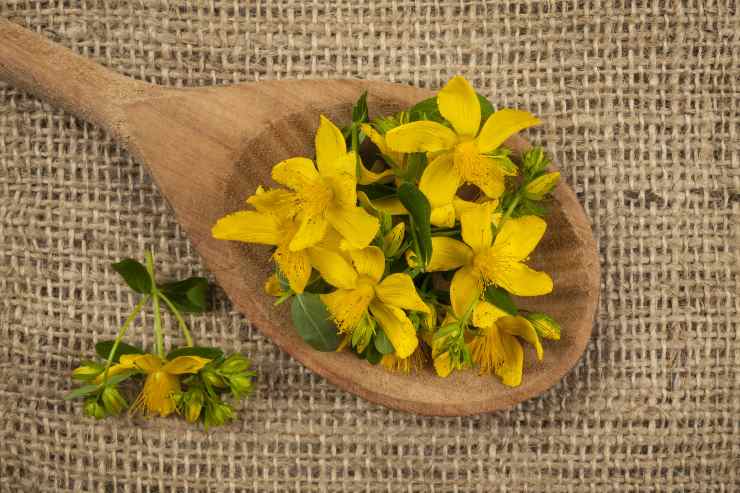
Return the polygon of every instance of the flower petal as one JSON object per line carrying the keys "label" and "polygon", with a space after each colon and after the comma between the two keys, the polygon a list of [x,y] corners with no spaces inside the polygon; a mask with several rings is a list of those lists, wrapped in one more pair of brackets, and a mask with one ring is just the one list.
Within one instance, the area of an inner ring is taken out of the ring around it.
{"label": "flower petal", "polygon": [[504,173],[499,165],[499,161],[480,155],[474,155],[472,165],[469,164],[466,168],[466,172],[463,176],[464,181],[469,182],[477,186],[489,198],[495,199],[501,196],[505,189]]}
{"label": "flower petal", "polygon": [[553,288],[553,284],[552,280],[548,274],[530,268],[524,264],[519,262],[514,262],[498,263],[494,262],[483,274],[491,281],[517,296],[538,296],[547,294],[551,292]]}
{"label": "flower petal", "polygon": [[325,248],[317,247],[313,247],[308,250],[310,261],[313,267],[317,269],[326,282],[338,288],[349,289],[355,288],[357,279],[357,273],[350,263],[340,253]]}
{"label": "flower petal", "polygon": [[335,204],[344,207],[354,207],[357,203],[357,195],[356,188],[357,182],[353,168],[353,173],[338,173],[327,178],[325,180],[329,185],[333,193],[333,200]]}
{"label": "flower petal", "polygon": [[320,123],[315,136],[315,140],[316,158],[319,171],[324,177],[334,173],[336,168],[336,161],[341,157],[347,154],[346,142],[340,130],[325,116],[320,115]]}
{"label": "flower petal", "polygon": [[443,271],[455,269],[472,262],[473,254],[471,248],[461,241],[447,237],[432,237],[432,255],[426,271]]}
{"label": "flower petal", "polygon": [[360,173],[358,183],[362,185],[367,185],[375,183],[385,178],[394,176],[393,170],[389,169],[386,169],[380,172],[374,172],[368,169],[362,164],[359,169]]}
{"label": "flower petal", "polygon": [[537,245],[544,234],[547,226],[546,222],[540,217],[529,215],[505,221],[495,239],[492,250],[497,257],[508,258],[519,261],[526,259]]}
{"label": "flower petal", "polygon": [[326,306],[332,318],[341,332],[350,333],[357,327],[365,314],[374,296],[374,293],[371,287],[366,285],[362,285],[357,289],[339,289],[331,293],[320,295],[321,300]]}
{"label": "flower petal", "polygon": [[429,313],[429,308],[419,296],[412,279],[408,274],[396,273],[388,276],[381,281],[375,288],[376,295],[379,300],[388,305],[404,309],[417,311],[425,313]]}
{"label": "flower petal", "polygon": [[157,356],[150,354],[145,354],[141,355],[122,355],[120,358],[120,365],[128,367],[129,369],[134,368],[147,373],[151,373],[159,370],[162,366],[162,360]]}
{"label": "flower petal", "polygon": [[179,356],[168,362],[162,367],[162,371],[171,374],[175,374],[196,373],[212,360],[196,356]]}
{"label": "flower petal", "polygon": [[523,362],[524,356],[522,346],[516,338],[500,330],[496,332],[499,338],[498,350],[503,357],[503,363],[496,368],[496,374],[502,379],[502,383],[508,386],[515,387],[521,384],[523,369]]}
{"label": "flower petal", "polygon": [[404,312],[400,309],[392,306],[386,305],[378,300],[373,300],[370,305],[370,311],[377,321],[395,349],[396,356],[399,358],[405,358],[410,356],[418,346],[418,341],[415,328]]}
{"label": "flower petal", "polygon": [[271,245],[277,245],[281,240],[283,235],[280,231],[279,222],[275,216],[253,211],[240,211],[228,215],[218,220],[212,229],[212,236],[217,239],[226,240],[232,240],[250,243],[255,243]]}
{"label": "flower petal", "polygon": [[488,202],[471,208],[460,217],[462,238],[465,243],[472,248],[473,252],[477,253],[490,247],[493,241],[492,220],[492,212],[495,204]]}
{"label": "flower petal", "polygon": [[486,301],[480,301],[474,310],[473,317],[473,324],[477,327],[483,328],[490,327],[498,320],[510,315],[496,306]]}
{"label": "flower petal", "polygon": [[472,303],[480,297],[481,291],[481,286],[480,279],[472,267],[468,266],[464,266],[455,272],[450,287],[450,298],[452,307],[454,312],[457,317],[462,317],[466,312]]}
{"label": "flower petal", "polygon": [[318,178],[319,174],[315,167],[313,162],[309,159],[301,157],[297,157],[282,161],[274,166],[272,170],[272,179],[281,184],[289,187],[294,190],[299,190],[304,187],[306,183]]}
{"label": "flower petal", "polygon": [[447,205],[432,208],[430,219],[431,224],[440,227],[453,227],[455,222],[455,210],[453,204],[445,204]]}
{"label": "flower petal", "polygon": [[405,215],[409,213],[398,197],[382,197],[384,198],[375,199],[371,202],[373,206],[377,209],[390,215]]}
{"label": "flower petal", "polygon": [[363,249],[356,249],[349,252],[356,270],[358,274],[368,276],[376,282],[379,282],[385,269],[385,258],[382,250],[375,246],[371,246]]}
{"label": "flower petal", "polygon": [[458,134],[472,137],[476,135],[480,126],[481,114],[480,103],[475,91],[468,81],[463,77],[459,76],[455,76],[440,90],[437,96],[437,104],[440,112],[445,119],[452,124]]}
{"label": "flower petal", "polygon": [[302,293],[310,277],[312,269],[308,253],[304,250],[296,252],[291,251],[286,247],[278,247],[272,257],[288,280],[291,289],[297,293]]}
{"label": "flower petal", "polygon": [[419,189],[425,194],[433,208],[447,205],[452,203],[460,183],[460,176],[458,171],[454,164],[453,153],[445,153],[440,155],[430,162],[422,174],[419,184]]}
{"label": "flower petal", "polygon": [[362,132],[377,146],[382,156],[396,165],[400,165],[403,161],[403,154],[401,153],[395,152],[388,147],[386,141],[385,137],[378,132],[369,124],[362,124],[361,127]]}
{"label": "flower petal", "polygon": [[523,317],[519,316],[506,316],[496,321],[496,325],[503,331],[509,334],[520,337],[524,339],[535,347],[538,360],[543,360],[543,349],[540,341],[535,329],[529,321]]}
{"label": "flower petal", "polygon": [[355,152],[348,152],[340,156],[330,163],[327,163],[319,169],[321,175],[325,178],[327,178],[337,174],[345,174],[351,176],[353,180],[357,181],[357,158]]}
{"label": "flower petal", "polygon": [[379,220],[367,213],[363,208],[355,206],[349,207],[342,207],[332,206],[326,212],[326,217],[331,225],[337,230],[352,247],[360,249],[368,246],[375,236],[379,228]]}
{"label": "flower petal", "polygon": [[520,131],[529,127],[538,125],[542,122],[529,112],[518,110],[505,108],[495,112],[486,121],[477,139],[477,143],[480,153],[487,153],[492,151],[499,147],[506,139]]}
{"label": "flower petal", "polygon": [[299,200],[297,193],[283,189],[261,190],[261,186],[255,195],[250,196],[246,202],[254,207],[259,213],[270,214],[283,218],[289,218],[295,215],[298,209]]}
{"label": "flower petal", "polygon": [[422,152],[432,152],[450,149],[456,144],[458,138],[454,131],[443,125],[436,122],[423,120],[409,123],[396,127],[388,131],[385,135],[386,143],[393,151],[405,153]]}
{"label": "flower petal", "polygon": [[451,359],[449,352],[444,352],[434,358],[434,367],[436,372],[438,376],[443,377],[447,377],[452,371]]}
{"label": "flower petal", "polygon": [[302,219],[300,227],[293,237],[289,245],[290,251],[299,251],[314,245],[321,241],[326,233],[328,226],[328,221],[321,215],[316,215],[312,216],[307,216]]}

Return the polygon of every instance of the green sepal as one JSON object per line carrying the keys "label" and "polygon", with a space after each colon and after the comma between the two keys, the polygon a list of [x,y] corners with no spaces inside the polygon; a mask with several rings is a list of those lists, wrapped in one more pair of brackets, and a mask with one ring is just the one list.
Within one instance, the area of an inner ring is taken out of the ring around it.
{"label": "green sepal", "polygon": [[93,394],[99,391],[101,387],[100,384],[88,384],[74,389],[64,396],[64,400],[69,400],[86,396]]}

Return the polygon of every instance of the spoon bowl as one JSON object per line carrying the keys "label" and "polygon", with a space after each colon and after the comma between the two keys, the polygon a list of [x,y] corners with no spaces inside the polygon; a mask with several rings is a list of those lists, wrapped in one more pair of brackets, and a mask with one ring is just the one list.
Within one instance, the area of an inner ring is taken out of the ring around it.
{"label": "spoon bowl", "polygon": [[[245,199],[260,185],[271,184],[270,168],[284,158],[313,155],[313,137],[322,113],[340,124],[347,121],[353,103],[367,89],[369,108],[378,115],[402,110],[433,94],[426,90],[378,81],[338,80],[273,81],[214,88],[171,89],[131,80],[102,67],[5,20],[0,20],[0,78],[108,130],[123,143],[137,160],[147,166],[193,244],[233,303],[261,332],[304,365],[340,387],[369,400],[401,410],[428,415],[467,415],[503,409],[543,392],[560,380],[582,355],[591,333],[599,292],[599,263],[590,225],[572,190],[562,182],[555,190],[546,235],[534,253],[530,264],[551,274],[556,288],[549,296],[516,300],[525,308],[545,310],[564,326],[561,341],[545,341],[545,360],[537,363],[532,351],[525,356],[525,372],[521,387],[504,387],[494,376],[480,376],[473,371],[456,372],[447,378],[438,378],[431,369],[411,374],[390,373],[347,352],[326,354],[312,349],[295,333],[287,306],[273,307],[274,299],[263,293],[263,282],[272,271],[269,247],[214,240],[209,233],[214,223],[223,215],[245,208]],[[530,145],[516,135],[505,143],[517,156]]]}

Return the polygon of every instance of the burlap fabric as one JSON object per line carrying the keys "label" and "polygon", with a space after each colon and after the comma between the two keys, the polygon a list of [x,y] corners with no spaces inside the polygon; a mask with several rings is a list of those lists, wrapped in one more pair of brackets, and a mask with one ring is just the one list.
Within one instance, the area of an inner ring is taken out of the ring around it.
{"label": "burlap fabric", "polygon": [[[740,182],[740,57],[739,20],[735,2],[581,2],[358,1],[323,4],[317,1],[202,2],[190,1],[2,1],[1,14],[128,76],[171,86],[217,85],[274,78],[362,77],[437,87],[453,74],[463,73],[497,104],[529,108],[546,122],[533,136],[553,154],[593,222],[602,260],[601,308],[588,351],[575,369],[552,390],[507,412],[459,419],[424,418],[392,411],[342,392],[294,362],[259,334],[218,289],[213,294],[214,312],[189,319],[198,341],[248,352],[260,373],[258,388],[232,425],[207,433],[176,420],[115,419],[98,422],[81,416],[80,402],[63,402],[71,370],[101,340],[112,337],[135,300],[108,266],[154,245],[166,275],[208,274],[145,170],[102,131],[2,84],[0,91],[0,491],[478,491],[738,491],[740,463],[737,270],[733,251]],[[133,339],[150,345],[151,335],[134,330]]]}

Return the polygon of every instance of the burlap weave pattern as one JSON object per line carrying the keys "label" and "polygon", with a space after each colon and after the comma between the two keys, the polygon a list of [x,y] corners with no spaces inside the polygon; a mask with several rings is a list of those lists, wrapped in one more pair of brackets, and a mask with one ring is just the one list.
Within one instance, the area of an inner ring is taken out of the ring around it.
{"label": "burlap weave pattern", "polygon": [[[460,0],[337,2],[266,0],[257,2],[72,0],[61,2],[2,0],[0,14],[131,77],[173,86],[216,85],[275,78],[361,77],[438,87],[454,73],[463,73],[498,105],[527,108],[544,118],[544,128],[530,134],[548,147],[591,218],[603,261],[601,308],[588,351],[574,370],[552,390],[507,412],[460,419],[425,418],[387,410],[341,391],[301,367],[253,329],[218,289],[213,296],[214,312],[189,319],[198,341],[242,350],[252,356],[260,373],[258,388],[232,425],[207,433],[174,420],[115,419],[98,422],[81,416],[80,404],[60,399],[70,387],[69,372],[100,340],[112,338],[134,300],[110,268],[111,262],[155,246],[165,275],[203,273],[202,265],[146,171],[102,131],[0,83],[0,491],[480,491],[739,491],[740,394],[735,220],[740,209],[740,23],[735,2],[479,2]],[[152,343],[145,331],[133,331],[135,341]]]}

